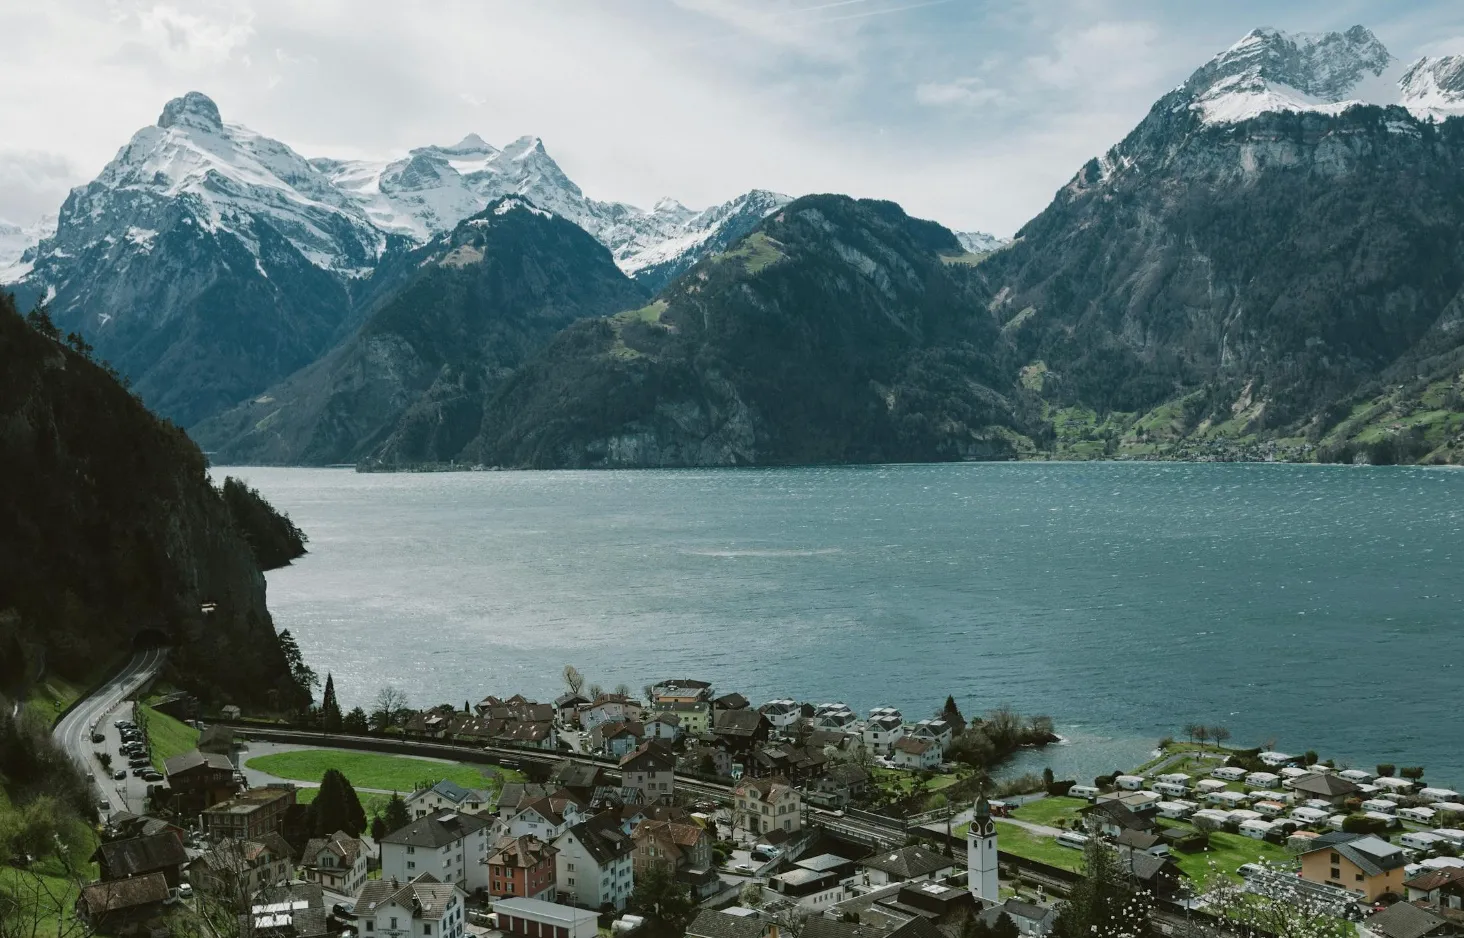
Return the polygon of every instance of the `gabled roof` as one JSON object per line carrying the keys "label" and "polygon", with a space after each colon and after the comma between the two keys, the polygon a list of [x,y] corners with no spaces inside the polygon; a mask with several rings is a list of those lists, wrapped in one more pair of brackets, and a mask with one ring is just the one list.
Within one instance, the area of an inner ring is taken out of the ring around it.
{"label": "gabled roof", "polygon": [[107,873],[114,878],[123,878],[180,866],[188,862],[188,856],[178,835],[170,830],[161,833],[115,841],[100,844],[93,856],[102,862]]}
{"label": "gabled roof", "polygon": [[896,750],[914,755],[922,755],[932,748],[933,743],[929,739],[914,738],[904,735],[893,745]]}
{"label": "gabled roof", "polygon": [[1156,826],[1151,819],[1140,815],[1119,801],[1111,800],[1097,803],[1082,809],[1078,812],[1084,816],[1097,815],[1122,828],[1146,831]]}
{"label": "gabled roof", "polygon": [[[699,912],[696,917],[686,928],[685,934],[690,938],[762,938],[767,932],[767,927],[759,918],[734,915],[718,910],[705,909]],[[805,925],[806,929],[822,918],[817,916],[810,918]]]}
{"label": "gabled roof", "polygon": [[712,701],[713,705],[721,709],[747,709],[750,705],[750,701],[743,695],[736,692],[732,692],[716,698]]}
{"label": "gabled roof", "polygon": [[1342,839],[1334,835],[1324,835],[1313,840],[1303,855],[1326,849],[1335,851],[1343,856],[1369,876],[1380,876],[1391,870],[1403,867],[1406,863],[1406,855],[1402,849],[1374,835],[1344,834]]}
{"label": "gabled roof", "polygon": [[1403,883],[1407,887],[1427,892],[1455,883],[1464,886],[1464,868],[1456,867],[1448,867],[1439,869],[1427,869]]}
{"label": "gabled roof", "polygon": [[1161,837],[1151,832],[1138,830],[1130,828],[1124,828],[1115,839],[1116,844],[1143,851],[1148,850],[1161,842]]}
{"label": "gabled roof", "polygon": [[438,848],[453,843],[488,826],[488,822],[473,815],[450,811],[439,811],[421,818],[402,828],[383,837],[379,843]]}
{"label": "gabled roof", "polygon": [[760,712],[751,710],[718,710],[715,716],[713,730],[715,734],[734,737],[751,737],[767,725],[767,718]]}
{"label": "gabled roof", "polygon": [[1365,923],[1369,931],[1391,938],[1423,938],[1446,924],[1445,918],[1406,902],[1398,902],[1367,919]]}
{"label": "gabled roof", "polygon": [[861,862],[867,868],[883,872],[895,879],[906,880],[928,875],[942,869],[950,868],[955,864],[952,859],[921,845],[911,845],[886,853],[877,854]]}
{"label": "gabled roof", "polygon": [[91,916],[99,916],[111,912],[162,902],[168,897],[168,885],[163,872],[152,872],[144,875],[96,883],[83,887],[81,898]]}
{"label": "gabled roof", "polygon": [[599,766],[566,759],[556,764],[554,771],[550,778],[550,784],[562,788],[583,788],[590,789],[603,785],[603,769]]}
{"label": "gabled roof", "polygon": [[441,883],[429,874],[424,873],[405,885],[394,879],[369,880],[360,890],[355,903],[355,913],[371,912],[383,905],[393,904],[413,910],[413,917],[436,921],[443,916],[448,902],[457,890],[456,886]]}
{"label": "gabled roof", "polygon": [[428,789],[419,789],[407,797],[406,801],[410,803],[425,797],[430,793],[434,793],[455,805],[460,805],[466,802],[473,802],[486,804],[492,802],[492,793],[484,789],[469,789],[447,779],[443,779]]}
{"label": "gabled roof", "polygon": [[218,753],[205,753],[195,749],[188,752],[166,759],[164,765],[164,774],[171,777],[206,765],[209,769],[233,772],[234,767],[228,756]]}
{"label": "gabled roof", "polygon": [[675,756],[658,742],[652,740],[644,743],[621,759],[619,765],[623,771],[641,772],[652,771],[672,771],[675,766]]}
{"label": "gabled roof", "polygon": [[816,915],[808,917],[799,938],[884,938],[886,931],[882,928],[828,918],[821,915]]}
{"label": "gabled roof", "polygon": [[1171,872],[1176,868],[1172,860],[1166,857],[1161,857],[1146,853],[1134,851],[1129,854],[1120,864],[1126,869],[1137,879],[1142,882],[1149,882],[1162,873]]}
{"label": "gabled roof", "polygon": [[527,835],[516,838],[508,838],[499,843],[490,853],[486,862],[491,865],[531,869],[546,861],[551,861],[559,852],[556,848],[532,835]]}
{"label": "gabled roof", "polygon": [[623,832],[610,811],[573,826],[556,838],[556,844],[570,838],[581,844],[597,865],[604,866],[617,858],[627,855],[634,846],[630,836]]}
{"label": "gabled roof", "polygon": [[733,792],[734,796],[744,794],[753,795],[762,800],[770,800],[792,790],[792,786],[784,779],[776,778],[744,778],[738,783]]}
{"label": "gabled roof", "polygon": [[310,839],[307,843],[302,854],[303,865],[311,866],[321,853],[328,851],[340,859],[341,865],[348,868],[353,866],[365,851],[364,842],[342,831],[338,831],[328,837],[318,837]]}

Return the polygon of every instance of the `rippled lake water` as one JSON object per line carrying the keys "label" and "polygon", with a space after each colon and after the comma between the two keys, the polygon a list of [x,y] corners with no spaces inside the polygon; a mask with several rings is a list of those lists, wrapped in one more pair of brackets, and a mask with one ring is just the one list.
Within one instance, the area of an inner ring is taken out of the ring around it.
{"label": "rippled lake water", "polygon": [[1426,765],[1430,781],[1464,783],[1461,541],[1464,471],[1414,468],[1089,463],[1081,464],[969,464],[757,470],[359,475],[346,469],[217,469],[246,478],[308,531],[311,554],[269,577],[269,604],[278,626],[292,629],[312,666],[332,673],[343,704],[368,704],[380,685],[396,684],[419,706],[518,692],[552,699],[566,662],[607,688],[680,676],[705,678],[760,702],[777,696],[844,701],[859,710],[890,703],[914,718],[931,713],[950,692],[968,714],[1002,704],[1053,716],[1072,744],[1020,759],[1019,769],[1052,763],[1060,775],[1090,775],[1138,762],[1158,738],[1191,721],[1228,726],[1235,745],[1268,743],[1367,766],[1382,761]]}

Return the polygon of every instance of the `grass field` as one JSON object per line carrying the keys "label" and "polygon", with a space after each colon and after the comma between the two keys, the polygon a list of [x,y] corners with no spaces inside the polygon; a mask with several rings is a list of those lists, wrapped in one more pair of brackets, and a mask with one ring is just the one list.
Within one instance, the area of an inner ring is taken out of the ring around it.
{"label": "grass field", "polygon": [[33,712],[40,715],[49,722],[53,722],[59,718],[62,712],[81,696],[85,688],[79,683],[75,684],[55,676],[47,676],[33,688],[26,701],[26,706]]}
{"label": "grass field", "polygon": [[199,731],[173,718],[144,705],[138,708],[146,724],[151,759],[154,766],[161,772],[166,759],[195,749],[200,735]]}
{"label": "grass field", "polygon": [[1037,835],[1017,826],[995,819],[998,826],[998,849],[1014,855],[1075,872],[1081,872],[1083,868],[1083,850],[1062,846],[1051,838]]}
{"label": "grass field", "polygon": [[1081,810],[1089,805],[1085,799],[1066,797],[1047,797],[1021,805],[1010,813],[1013,817],[1027,822],[1057,827],[1059,821],[1073,821],[1077,819]]}
{"label": "grass field", "polygon": [[[1266,863],[1273,867],[1284,867],[1293,861],[1282,847],[1238,835],[1212,831],[1209,835],[1210,847],[1207,851],[1191,854],[1175,851],[1172,856],[1181,870],[1194,882],[1201,885],[1214,874],[1219,873],[1239,881],[1238,867],[1246,863]],[[1185,825],[1172,825],[1183,829]]]}
{"label": "grass field", "polygon": [[333,768],[342,772],[354,787],[389,791],[410,792],[420,785],[447,779],[465,787],[499,789],[504,782],[525,780],[520,772],[496,766],[482,766],[442,762],[392,755],[342,750],[306,749],[254,757],[245,764],[250,768],[286,779],[319,782],[327,770]]}
{"label": "grass field", "polygon": [[[15,927],[12,931],[0,926],[0,934],[33,935],[81,934],[83,928],[74,918],[74,908],[79,889],[65,874],[65,870],[60,858],[53,856],[38,860],[26,869],[0,863],[0,897],[5,897],[18,903],[18,907],[10,907],[6,898],[0,900],[6,918],[5,925]],[[90,881],[98,877],[97,865],[86,860],[96,848],[97,838],[94,831],[81,822],[75,822],[63,836],[70,856],[81,858],[83,878]],[[6,829],[10,822],[9,814],[14,810],[4,792],[0,790],[0,830]]]}
{"label": "grass field", "polygon": [[[358,792],[358,798],[368,819],[374,815],[385,811],[390,795],[368,792]],[[298,804],[309,804],[315,800],[319,792],[319,788],[300,788],[295,795]]]}

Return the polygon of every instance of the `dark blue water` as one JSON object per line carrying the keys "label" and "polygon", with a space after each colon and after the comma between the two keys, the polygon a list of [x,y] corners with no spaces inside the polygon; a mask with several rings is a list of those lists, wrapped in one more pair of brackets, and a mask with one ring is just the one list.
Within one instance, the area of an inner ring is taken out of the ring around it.
{"label": "dark blue water", "polygon": [[1460,574],[1464,473],[1447,469],[1090,463],[957,465],[722,471],[362,475],[340,470],[218,469],[246,477],[311,535],[311,555],[269,576],[269,602],[278,626],[292,628],[312,666],[333,673],[343,704],[368,703],[380,686],[394,683],[418,706],[517,692],[551,699],[567,662],[607,688],[681,676],[705,678],[760,702],[778,696],[900,707],[909,716],[926,716],[951,693],[968,713],[1007,703],[1026,713],[1050,713],[1073,742],[1044,756],[1061,774],[1087,775],[1139,762],[1156,739],[1191,721],[1226,725],[1236,744],[1270,744],[1368,766],[1380,761],[1426,765],[1430,781],[1464,783],[1464,734],[1458,719],[1464,673],[1464,578]]}

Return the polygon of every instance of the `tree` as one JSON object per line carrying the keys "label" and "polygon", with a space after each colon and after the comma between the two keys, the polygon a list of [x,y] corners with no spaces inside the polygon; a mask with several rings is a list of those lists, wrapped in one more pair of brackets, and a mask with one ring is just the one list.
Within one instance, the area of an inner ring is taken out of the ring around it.
{"label": "tree", "polygon": [[598,684],[591,684],[589,688],[588,695],[592,701],[597,699],[605,694],[602,686]]}
{"label": "tree", "polygon": [[1222,725],[1210,727],[1208,731],[1210,737],[1215,743],[1218,748],[1223,748],[1224,744],[1231,738],[1231,733],[1228,728]]}
{"label": "tree", "polygon": [[391,832],[388,828],[387,824],[381,814],[377,814],[373,816],[370,828],[371,839],[378,842]]}
{"label": "tree", "polygon": [[1200,725],[1194,722],[1189,722],[1184,725],[1182,730],[1191,743],[1193,744],[1197,738],[1200,729]]}
{"label": "tree", "polygon": [[294,683],[307,695],[312,694],[314,688],[319,686],[318,675],[304,661],[298,645],[289,629],[284,629],[277,635]]}
{"label": "tree", "polygon": [[1308,766],[1310,766],[1318,763],[1319,759],[1318,754],[1315,750],[1307,750],[1303,756],[1303,762]]}
{"label": "tree", "polygon": [[644,875],[637,878],[629,902],[631,910],[651,920],[667,933],[677,934],[682,933],[689,921],[694,905],[685,887],[677,882],[674,873],[668,864],[661,862],[651,866]]}
{"label": "tree", "polygon": [[1050,794],[1055,784],[1055,775],[1052,768],[1049,766],[1044,768],[1042,774],[1044,790]]}
{"label": "tree", "polygon": [[411,820],[404,801],[398,793],[394,792],[387,804],[382,816],[387,828],[387,833],[392,833],[410,824]]}
{"label": "tree", "polygon": [[1196,725],[1195,730],[1195,737],[1199,744],[1202,752],[1204,749],[1204,744],[1210,737],[1210,729],[1202,725]]}
{"label": "tree", "polygon": [[333,683],[333,674],[328,672],[321,705],[321,713],[322,727],[325,732],[332,733],[339,732],[344,724]]}
{"label": "tree", "polygon": [[315,811],[314,831],[316,836],[328,836],[338,831],[344,831],[353,836],[359,836],[366,828],[366,818],[358,797],[349,781],[338,769],[328,769],[323,775],[319,791],[313,804]]}
{"label": "tree", "polygon": [[369,731],[369,723],[366,713],[361,707],[357,706],[344,716],[342,723],[342,728],[346,733],[355,734],[363,734]]}
{"label": "tree", "polygon": [[1002,912],[990,928],[989,935],[993,938],[1020,938],[1020,931],[1016,923],[1009,914]]}
{"label": "tree", "polygon": [[958,735],[966,729],[966,720],[957,706],[953,695],[949,695],[938,717],[945,720],[953,725],[953,734]]}
{"label": "tree", "polygon": [[39,301],[26,316],[26,321],[33,329],[54,340],[59,340],[60,332],[54,323],[50,314],[49,306],[44,301]]}
{"label": "tree", "polygon": [[585,681],[583,675],[572,665],[568,664],[564,666],[562,677],[568,693],[576,695],[581,694]]}
{"label": "tree", "polygon": [[1150,934],[1151,903],[1148,894],[1134,889],[1111,847],[1096,837],[1089,840],[1085,850],[1085,876],[1072,886],[1067,900],[1060,905],[1053,932],[1061,938],[1133,938]]}
{"label": "tree", "polygon": [[1376,772],[1378,777],[1392,777],[1395,773],[1396,765],[1387,763],[1381,763],[1376,765]]}
{"label": "tree", "polygon": [[614,693],[619,696],[628,698],[630,695],[630,688],[627,684],[622,682],[615,686]]}
{"label": "tree", "polygon": [[1405,779],[1415,781],[1419,781],[1424,777],[1424,766],[1405,766],[1400,769],[1400,775]]}
{"label": "tree", "polygon": [[371,717],[371,723],[377,730],[384,730],[394,725],[398,722],[401,712],[408,707],[408,699],[405,692],[391,685],[386,685],[378,692]]}
{"label": "tree", "polygon": [[1206,908],[1227,927],[1224,931],[1239,935],[1269,935],[1278,938],[1347,938],[1355,933],[1353,925],[1337,916],[1334,901],[1321,899],[1305,890],[1295,875],[1271,869],[1272,876],[1248,877],[1244,886],[1221,873],[1216,872],[1204,886]]}

